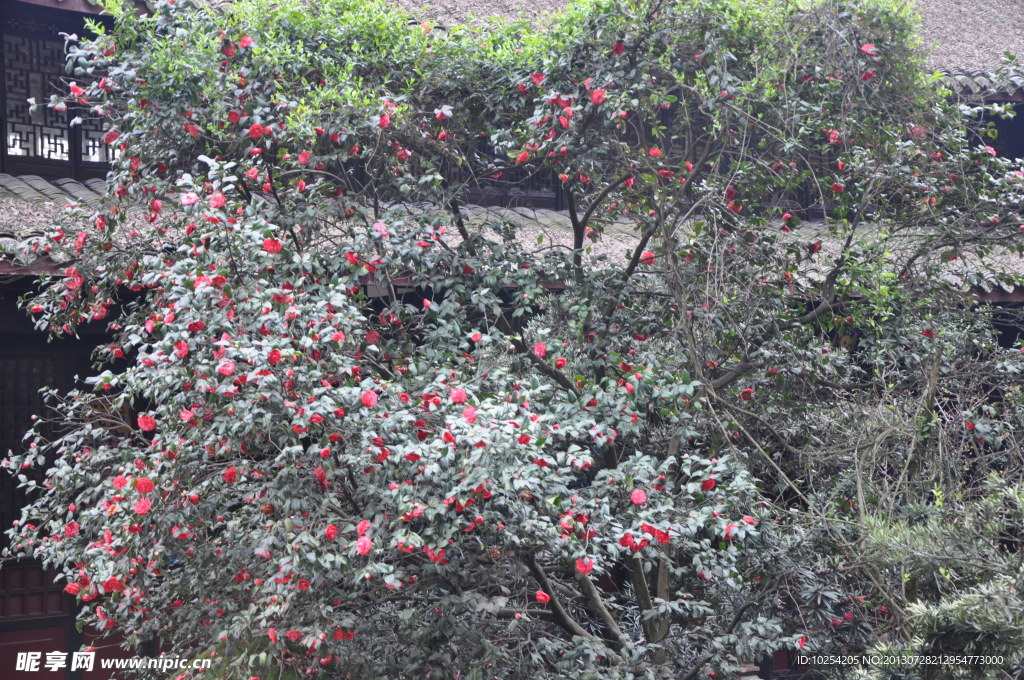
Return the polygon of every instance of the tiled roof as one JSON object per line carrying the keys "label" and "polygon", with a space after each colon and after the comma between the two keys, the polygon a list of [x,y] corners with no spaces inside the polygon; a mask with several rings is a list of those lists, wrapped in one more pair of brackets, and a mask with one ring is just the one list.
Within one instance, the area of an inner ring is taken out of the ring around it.
{"label": "tiled roof", "polygon": [[0,199],[19,199],[26,202],[38,204],[53,203],[60,207],[72,200],[91,205],[97,204],[106,188],[105,180],[95,179],[87,180],[83,183],[72,179],[47,180],[33,175],[14,176],[0,172]]}
{"label": "tiled roof", "polygon": [[922,15],[921,35],[928,53],[928,64],[935,69],[943,68],[951,70],[992,69],[1000,64],[1004,53],[1008,51],[1024,59],[1024,0],[913,0]]}
{"label": "tiled roof", "polygon": [[954,91],[965,96],[984,96],[990,99],[1024,102],[1024,74],[1013,72],[1006,77],[1000,77],[992,70],[968,69],[952,71],[945,69],[940,69],[944,79]]}

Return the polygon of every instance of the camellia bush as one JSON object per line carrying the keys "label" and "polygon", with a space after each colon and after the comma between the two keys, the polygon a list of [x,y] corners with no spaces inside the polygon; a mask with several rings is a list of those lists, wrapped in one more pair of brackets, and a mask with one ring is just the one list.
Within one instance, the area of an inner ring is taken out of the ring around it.
{"label": "camellia bush", "polygon": [[[541,29],[522,21],[440,31],[370,1],[241,0],[216,10],[191,0],[161,1],[144,17],[110,0],[115,30],[68,44],[69,89],[48,103],[104,118],[118,155],[102,207],[74,207],[44,236],[25,242],[22,259],[50,256],[64,269],[24,305],[43,331],[66,336],[85,323],[108,323],[110,342],[96,349],[96,373],[40,416],[29,448],[3,464],[38,492],[13,531],[10,557],[32,556],[59,570],[87,625],[184,655],[213,655],[217,678],[724,678],[778,651],[831,654],[870,649],[970,653],[1001,632],[1001,617],[970,617],[992,592],[1019,613],[1021,441],[1020,351],[998,345],[989,309],[976,305],[972,289],[1014,284],[1020,271],[1022,172],[987,146],[975,107],[955,103],[922,70],[913,17],[892,3],[651,0],[576,2]],[[526,216],[474,206],[474,196],[557,182],[567,207],[552,240],[537,239]],[[1021,662],[1010,646],[997,671]],[[926,669],[893,668],[891,677],[914,677]]]}

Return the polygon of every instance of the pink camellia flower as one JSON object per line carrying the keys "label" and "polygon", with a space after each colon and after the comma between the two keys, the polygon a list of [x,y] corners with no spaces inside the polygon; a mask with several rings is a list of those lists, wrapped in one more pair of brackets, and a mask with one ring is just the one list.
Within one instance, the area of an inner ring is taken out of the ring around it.
{"label": "pink camellia flower", "polygon": [[594,565],[593,559],[588,558],[578,558],[576,561],[576,569],[581,575],[586,575],[592,572]]}
{"label": "pink camellia flower", "polygon": [[292,642],[296,642],[302,638],[302,632],[298,630],[289,630],[285,635],[286,638]]}
{"label": "pink camellia flower", "polygon": [[184,358],[188,355],[189,351],[189,347],[187,342],[183,340],[176,342],[174,346],[175,350],[175,355],[179,358]]}
{"label": "pink camellia flower", "polygon": [[152,508],[152,501],[148,498],[142,498],[135,503],[133,507],[134,512],[138,515],[144,515],[148,513]]}
{"label": "pink camellia flower", "polygon": [[756,525],[757,521],[756,519],[750,516],[743,516],[742,519],[743,522],[751,526]]}
{"label": "pink camellia flower", "polygon": [[644,490],[640,489],[634,489],[631,494],[631,500],[633,504],[639,506],[645,504],[647,501],[647,496]]}
{"label": "pink camellia flower", "polygon": [[656,254],[650,251],[645,251],[641,257],[641,262],[647,265],[653,265],[656,260]]}
{"label": "pink camellia flower", "polygon": [[371,408],[376,405],[378,401],[378,397],[376,393],[371,390],[367,390],[362,394],[361,398],[361,402],[363,406],[367,408]]}
{"label": "pink camellia flower", "polygon": [[467,399],[467,395],[464,389],[460,388],[455,388],[451,391],[450,398],[453,404],[462,404],[466,403]]}
{"label": "pink camellia flower", "polygon": [[227,377],[233,375],[235,371],[235,363],[229,360],[225,360],[218,365],[217,372],[221,375]]}
{"label": "pink camellia flower", "polygon": [[371,521],[364,519],[358,523],[357,528],[357,534],[364,537],[371,527]]}
{"label": "pink camellia flower", "polygon": [[283,247],[281,241],[274,238],[268,238],[263,241],[263,249],[267,252],[271,254],[275,254],[281,251]]}
{"label": "pink camellia flower", "polygon": [[253,43],[253,38],[247,35],[242,37],[239,41],[239,46],[243,48],[249,48]]}
{"label": "pink camellia flower", "polygon": [[533,73],[530,77],[535,86],[539,87],[543,82],[545,78],[545,75],[541,73]]}
{"label": "pink camellia flower", "polygon": [[356,550],[361,555],[368,555],[372,549],[372,541],[369,537],[364,535],[359,538],[356,543]]}
{"label": "pink camellia flower", "polygon": [[545,343],[541,342],[537,342],[533,347],[533,354],[539,358],[543,359],[546,356],[547,350]]}
{"label": "pink camellia flower", "polygon": [[209,204],[212,209],[218,209],[223,208],[226,204],[226,197],[220,192],[216,192],[210,197]]}
{"label": "pink camellia flower", "polygon": [[878,52],[877,46],[871,43],[864,43],[860,49],[863,55],[868,56],[877,56]]}
{"label": "pink camellia flower", "polygon": [[235,483],[238,478],[238,472],[236,467],[232,466],[224,470],[223,477],[223,481],[226,483]]}
{"label": "pink camellia flower", "polygon": [[190,206],[196,204],[199,200],[199,196],[194,192],[187,192],[182,196],[181,200],[182,206]]}
{"label": "pink camellia flower", "polygon": [[724,536],[725,540],[731,540],[735,537],[737,529],[737,525],[733,523],[730,523],[726,525],[724,532]]}
{"label": "pink camellia flower", "polygon": [[654,158],[657,158],[662,156],[662,152],[660,149],[656,148],[651,148],[648,152],[649,155]]}
{"label": "pink camellia flower", "polygon": [[117,475],[112,481],[113,486],[118,490],[122,489],[126,486],[128,482],[127,478],[122,475]]}
{"label": "pink camellia flower", "polygon": [[470,424],[474,424],[477,420],[477,411],[473,406],[467,405],[463,411],[463,418]]}
{"label": "pink camellia flower", "polygon": [[992,147],[987,145],[984,147],[986,151],[991,157],[995,157],[997,154],[996,150]]}
{"label": "pink camellia flower", "polygon": [[69,594],[74,595],[78,595],[81,591],[81,586],[76,583],[70,583],[65,586],[64,591]]}
{"label": "pink camellia flower", "polygon": [[537,602],[544,604],[550,602],[551,598],[547,593],[542,590],[538,590],[534,593]]}
{"label": "pink camellia flower", "polygon": [[385,113],[379,117],[378,123],[378,127],[382,129],[386,128],[390,125],[391,121],[389,114]]}
{"label": "pink camellia flower", "polygon": [[272,365],[277,365],[281,359],[281,352],[275,348],[268,353],[268,362]]}
{"label": "pink camellia flower", "polygon": [[249,128],[248,133],[249,137],[254,140],[260,139],[265,133],[263,126],[259,124],[254,124]]}
{"label": "pink camellia flower", "polygon": [[336,525],[331,524],[326,527],[325,532],[325,538],[328,540],[333,540],[337,537],[338,529]]}
{"label": "pink camellia flower", "polygon": [[269,628],[268,632],[268,636],[272,643],[276,644],[278,639],[277,634],[275,628]]}
{"label": "pink camellia flower", "polygon": [[146,477],[141,477],[136,480],[135,484],[135,488],[139,493],[148,494],[152,492],[155,488],[155,483]]}
{"label": "pink camellia flower", "polygon": [[141,414],[137,420],[139,428],[144,431],[153,431],[156,427],[156,422],[154,418],[147,414]]}
{"label": "pink camellia flower", "polygon": [[67,524],[64,529],[64,535],[69,538],[73,538],[79,534],[80,528],[79,522],[72,521]]}
{"label": "pink camellia flower", "polygon": [[591,92],[590,99],[591,103],[595,105],[599,105],[603,104],[606,100],[606,91],[602,89],[596,89]]}

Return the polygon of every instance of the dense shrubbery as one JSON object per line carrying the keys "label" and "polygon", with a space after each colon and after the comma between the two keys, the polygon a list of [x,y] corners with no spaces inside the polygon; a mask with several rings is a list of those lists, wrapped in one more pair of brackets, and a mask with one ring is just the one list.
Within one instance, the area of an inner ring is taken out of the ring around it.
{"label": "dense shrubbery", "polygon": [[[142,18],[120,10],[115,34],[71,47],[72,97],[109,121],[108,142],[121,149],[106,205],[96,214],[78,209],[25,252],[72,255],[66,274],[29,303],[42,328],[68,334],[87,319],[110,319],[113,337],[88,388],[55,404],[64,435],[9,460],[11,468],[49,466],[46,488],[14,533],[17,550],[60,566],[88,621],[137,641],[159,637],[182,653],[213,649],[227,660],[218,678],[278,677],[277,667],[329,677],[531,678],[728,677],[736,665],[782,649],[840,653],[884,643],[904,649],[982,649],[1003,619],[975,620],[968,613],[991,596],[1019,613],[1020,426],[1019,353],[1001,349],[966,287],[1011,278],[996,271],[1020,249],[1021,174],[972,139],[966,113],[943,101],[920,71],[911,18],[888,3],[591,2],[574,5],[542,31],[522,23],[436,33],[372,2],[238,2],[220,13],[180,0]],[[522,176],[524,171],[557,174],[570,198],[566,242],[533,249],[510,223],[465,208],[466,188]],[[593,253],[590,243],[625,225],[634,230],[624,261]],[[780,201],[797,199],[829,208],[825,223],[803,224]],[[124,405],[136,413],[124,432],[109,425]]]}

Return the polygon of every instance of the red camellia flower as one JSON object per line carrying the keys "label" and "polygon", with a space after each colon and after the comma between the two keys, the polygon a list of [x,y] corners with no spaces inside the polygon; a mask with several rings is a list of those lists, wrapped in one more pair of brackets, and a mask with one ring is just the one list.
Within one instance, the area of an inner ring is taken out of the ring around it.
{"label": "red camellia flower", "polygon": [[80,527],[79,523],[72,521],[67,524],[64,529],[64,535],[69,538],[72,538],[78,535],[80,530]]}
{"label": "red camellia flower", "polygon": [[156,426],[156,422],[154,418],[147,414],[141,414],[137,420],[139,428],[144,431],[153,431]]}
{"label": "red camellia flower", "polygon": [[756,524],[757,520],[750,516],[744,516],[742,519],[743,522],[747,524],[752,526]]}
{"label": "red camellia flower", "polygon": [[921,332],[923,336],[929,339],[934,339],[935,335],[933,330],[931,329],[925,329]]}
{"label": "red camellia flower", "polygon": [[545,343],[541,342],[537,342],[533,347],[533,354],[539,358],[543,359],[546,356],[547,350]]}
{"label": "red camellia flower", "polygon": [[65,586],[64,591],[69,594],[74,595],[78,595],[81,591],[81,586],[76,583],[70,583]]}
{"label": "red camellia flower", "polygon": [[565,367],[567,363],[566,359],[562,357],[560,357],[556,359],[555,364],[556,368],[561,369]]}
{"label": "red camellia flower", "polygon": [[875,77],[875,72],[871,71],[866,71],[868,72],[864,72],[861,76],[862,81],[867,81]]}
{"label": "red camellia flower", "polygon": [[832,183],[832,189],[835,195],[836,194],[842,194],[844,191],[844,187],[841,185],[837,183]]}
{"label": "red camellia flower", "polygon": [[333,540],[337,537],[338,529],[336,525],[331,524],[326,527],[325,532],[325,538],[328,540]]}
{"label": "red camellia flower", "polygon": [[378,127],[382,129],[386,128],[390,125],[391,119],[388,113],[383,113],[379,118]]}
{"label": "red camellia flower", "polygon": [[272,643],[276,644],[278,639],[277,634],[275,628],[269,628],[268,632],[268,636]]}
{"label": "red camellia flower", "polygon": [[878,54],[878,50],[875,44],[869,43],[864,43],[860,49],[863,55],[868,56],[874,56]]}
{"label": "red camellia flower", "polygon": [[249,48],[253,43],[253,38],[247,35],[242,37],[239,41],[239,46],[243,48]]}
{"label": "red camellia flower", "polygon": [[744,401],[749,401],[753,398],[754,390],[751,388],[743,388],[739,394],[740,399]]}
{"label": "red camellia flower", "polygon": [[260,138],[264,135],[265,131],[263,127],[259,124],[254,124],[248,129],[248,134],[251,139],[256,140]]}
{"label": "red camellia flower", "polygon": [[272,365],[277,365],[281,359],[281,352],[275,348],[268,353],[268,362]]}
{"label": "red camellia flower", "polygon": [[364,535],[359,538],[356,543],[356,550],[361,555],[368,555],[372,549],[372,541],[369,537]]}
{"label": "red camellia flower", "polygon": [[546,603],[550,602],[551,598],[547,593],[542,590],[535,591],[535,596],[536,600],[540,603],[546,604]]}
{"label": "red camellia flower", "polygon": [[298,630],[290,630],[284,635],[287,639],[293,642],[296,642],[302,638],[302,633]]}
{"label": "red camellia flower", "polygon": [[581,574],[586,575],[592,572],[594,565],[593,560],[589,558],[578,558],[576,561],[576,570]]}
{"label": "red camellia flower", "polygon": [[378,397],[376,393],[371,390],[367,390],[362,394],[361,398],[361,402],[363,406],[367,408],[371,408],[376,405],[378,401]]}
{"label": "red camellia flower", "polygon": [[152,492],[155,488],[155,484],[149,479],[145,477],[141,477],[135,481],[135,488],[139,493],[148,494]]}
{"label": "red camellia flower", "polygon": [[112,130],[106,133],[104,137],[104,142],[108,144],[113,144],[119,139],[120,133],[116,131]]}
{"label": "red camellia flower", "polygon": [[968,420],[966,423],[966,428],[970,431],[974,431],[976,427],[974,423],[973,422]]}
{"label": "red camellia flower", "polygon": [[527,161],[529,158],[529,154],[527,151],[523,151],[517,156],[516,161],[517,165]]}
{"label": "red camellia flower", "polygon": [[218,365],[217,372],[221,375],[227,377],[233,375],[235,371],[235,363],[229,360],[225,360]]}
{"label": "red camellia flower", "polygon": [[606,91],[602,89],[596,89],[591,92],[590,99],[592,104],[596,105],[600,105],[606,101]]}
{"label": "red camellia flower", "polygon": [[267,252],[271,254],[275,254],[281,251],[283,246],[281,242],[274,238],[268,238],[263,241],[263,249]]}
{"label": "red camellia flower", "polygon": [[223,208],[226,204],[226,197],[220,192],[216,192],[210,197],[209,204],[212,209],[218,209]]}
{"label": "red camellia flower", "polygon": [[458,404],[462,404],[466,403],[467,399],[467,395],[464,389],[460,388],[454,388],[451,392],[450,396],[452,403]]}
{"label": "red camellia flower", "polygon": [[545,75],[541,73],[533,73],[530,77],[534,84],[538,87],[541,85],[545,78]]}
{"label": "red camellia flower", "polygon": [[633,504],[638,506],[647,503],[647,496],[644,490],[640,489],[635,489],[631,494],[631,500]]}
{"label": "red camellia flower", "polygon": [[619,40],[614,43],[612,47],[611,52],[616,55],[620,55],[624,53],[624,40]]}
{"label": "red camellia flower", "polygon": [[142,498],[135,503],[133,507],[134,512],[138,515],[144,515],[148,513],[152,508],[152,501],[148,498]]}
{"label": "red camellia flower", "polygon": [[710,491],[714,489],[716,485],[716,480],[712,477],[702,482],[701,487],[704,491]]}
{"label": "red camellia flower", "polygon": [[662,152],[660,149],[656,148],[653,148],[649,149],[648,154],[652,157],[657,158],[662,156]]}
{"label": "red camellia flower", "polygon": [[732,540],[735,536],[737,529],[737,525],[733,523],[730,523],[726,525],[724,532],[724,536],[725,540]]}
{"label": "red camellia flower", "polygon": [[235,483],[238,478],[238,472],[236,467],[232,466],[224,470],[223,477],[223,481],[226,483]]}
{"label": "red camellia flower", "polygon": [[650,251],[645,251],[641,257],[641,262],[647,265],[653,265],[656,260],[656,254]]}

